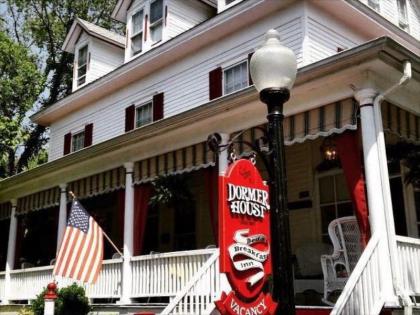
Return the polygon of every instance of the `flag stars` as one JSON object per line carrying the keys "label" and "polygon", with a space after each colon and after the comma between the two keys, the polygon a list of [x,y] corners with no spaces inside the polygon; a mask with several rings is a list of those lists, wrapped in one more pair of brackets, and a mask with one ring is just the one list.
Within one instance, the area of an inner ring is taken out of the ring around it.
{"label": "flag stars", "polygon": [[89,215],[83,207],[78,202],[74,202],[73,205],[72,209],[68,222],[68,226],[71,226],[80,230],[84,232],[84,233],[88,233],[89,227]]}

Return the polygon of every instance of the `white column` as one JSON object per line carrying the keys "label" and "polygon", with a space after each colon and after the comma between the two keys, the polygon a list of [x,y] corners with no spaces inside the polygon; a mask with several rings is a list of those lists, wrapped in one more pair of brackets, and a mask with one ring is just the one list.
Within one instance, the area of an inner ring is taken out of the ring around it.
{"label": "white column", "polygon": [[227,168],[228,166],[229,151],[227,147],[225,147],[229,141],[229,134],[221,133],[220,132],[221,140],[221,144],[220,142],[221,150],[223,150],[219,152],[218,157],[219,176],[224,176]]}
{"label": "white column", "polygon": [[17,203],[16,199],[11,199],[11,212],[10,223],[8,243],[7,258],[6,262],[5,277],[5,291],[4,291],[6,299],[2,302],[5,304],[9,304],[8,299],[11,293],[11,282],[10,271],[14,269],[15,255],[16,242],[17,230],[17,226],[16,207]]}
{"label": "white column", "polygon": [[129,304],[131,301],[130,297],[131,293],[132,279],[131,258],[133,255],[133,246],[134,224],[134,198],[133,175],[134,163],[130,162],[124,164],[126,172],[125,189],[125,201],[124,224],[124,229],[123,268],[122,275],[123,273],[122,286],[122,295],[120,301],[121,304]]}
{"label": "white column", "polygon": [[67,218],[67,184],[61,184],[59,185],[60,189],[60,196],[59,213],[58,224],[57,241],[57,245],[56,250],[58,254],[58,252],[60,248],[62,240],[64,236],[66,226]]}
{"label": "white column", "polygon": [[364,168],[366,180],[367,195],[369,210],[369,218],[372,235],[375,233],[380,235],[380,242],[379,247],[381,259],[381,281],[383,285],[383,296],[386,302],[391,302],[395,301],[395,296],[393,288],[389,245],[388,238],[388,233],[386,228],[385,207],[385,197],[382,191],[382,187],[380,161],[378,144],[373,103],[375,97],[378,93],[374,89],[369,88],[358,91],[354,96],[359,103],[361,120],[362,138],[364,161]]}

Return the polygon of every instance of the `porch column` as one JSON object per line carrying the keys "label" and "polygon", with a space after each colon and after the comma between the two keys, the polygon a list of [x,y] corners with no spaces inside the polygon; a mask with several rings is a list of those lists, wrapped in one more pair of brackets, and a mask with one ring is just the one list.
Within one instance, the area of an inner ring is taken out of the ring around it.
{"label": "porch column", "polygon": [[382,189],[379,148],[377,140],[378,136],[376,130],[374,107],[373,106],[374,99],[378,93],[375,89],[367,88],[358,91],[354,96],[359,103],[361,120],[362,138],[364,162],[364,167],[366,182],[369,211],[369,220],[372,234],[380,234],[380,239],[379,248],[381,260],[381,280],[384,289],[383,296],[386,302],[391,302],[395,301],[395,296],[393,288],[391,266],[389,244],[388,240],[389,236],[386,228],[385,207],[385,198]]}
{"label": "porch column", "polygon": [[[228,166],[228,151],[224,146],[224,148],[218,155],[218,165],[219,171],[218,169],[219,175],[220,176],[224,176],[227,168]],[[220,133],[221,139],[220,145],[223,146],[227,145],[227,144],[229,141],[229,134],[224,133]]]}
{"label": "porch column", "polygon": [[5,277],[5,284],[4,293],[5,299],[2,304],[9,304],[8,299],[11,293],[11,282],[10,271],[14,269],[15,257],[16,240],[17,234],[17,221],[16,212],[17,200],[12,198],[11,202],[11,212],[10,223],[8,243],[7,258],[6,262]]}
{"label": "porch column", "polygon": [[60,194],[59,215],[58,224],[57,241],[57,245],[56,250],[58,254],[58,252],[60,248],[63,237],[65,232],[67,217],[67,184],[61,184],[59,185],[60,189]]}
{"label": "porch column", "polygon": [[134,224],[134,198],[133,175],[134,163],[129,162],[124,164],[125,169],[126,173],[125,184],[125,195],[124,230],[123,266],[122,275],[122,295],[120,301],[121,304],[129,304],[131,301],[130,297],[131,293],[132,279],[131,258],[133,254],[133,246]]}

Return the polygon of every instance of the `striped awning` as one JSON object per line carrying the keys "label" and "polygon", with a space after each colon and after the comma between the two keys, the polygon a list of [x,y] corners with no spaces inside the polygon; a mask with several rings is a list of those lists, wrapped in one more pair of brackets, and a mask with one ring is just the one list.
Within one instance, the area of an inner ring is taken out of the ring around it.
{"label": "striped awning", "polygon": [[11,204],[10,202],[0,203],[0,220],[4,220],[10,218],[11,214]]}
{"label": "striped awning", "polygon": [[[358,105],[356,101],[352,98],[326,105],[291,116],[285,117],[284,122],[284,135],[285,145],[292,145],[296,143],[301,143],[308,139],[315,139],[319,137],[325,137],[330,135],[344,132],[346,130],[353,130],[357,129],[357,117]],[[267,125],[261,125],[237,133],[232,135],[231,139],[235,138],[237,142],[234,146],[235,151],[238,153],[250,150],[244,147],[248,144],[254,144],[255,140],[263,136]]]}
{"label": "striped awning", "polygon": [[134,184],[140,184],[154,180],[158,176],[179,174],[201,169],[204,168],[215,165],[214,154],[209,149],[206,142],[202,142],[197,144],[160,155],[136,162],[134,170]]}
{"label": "striped awning", "polygon": [[21,214],[29,212],[52,207],[59,205],[59,201],[60,195],[59,187],[54,187],[49,189],[32,194],[19,198],[18,198],[17,202],[16,213]]}
{"label": "striped awning", "polygon": [[68,185],[68,191],[72,191],[76,195],[78,199],[82,199],[114,191],[125,187],[125,171],[124,167],[119,167],[117,168],[71,182]]}
{"label": "striped awning", "polygon": [[407,141],[412,142],[420,142],[420,116],[414,114],[388,102],[383,102],[381,110],[383,123],[383,127],[384,131],[396,135],[401,138]]}

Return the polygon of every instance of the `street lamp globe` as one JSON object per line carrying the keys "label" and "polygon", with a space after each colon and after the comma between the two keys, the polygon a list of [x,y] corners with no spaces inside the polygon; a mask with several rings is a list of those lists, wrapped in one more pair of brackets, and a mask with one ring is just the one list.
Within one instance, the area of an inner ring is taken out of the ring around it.
{"label": "street lamp globe", "polygon": [[286,88],[290,91],[296,78],[297,68],[296,58],[294,52],[280,43],[280,35],[278,31],[271,29],[266,33],[264,45],[255,51],[250,61],[250,72],[255,88],[260,92],[266,89],[282,89]]}

